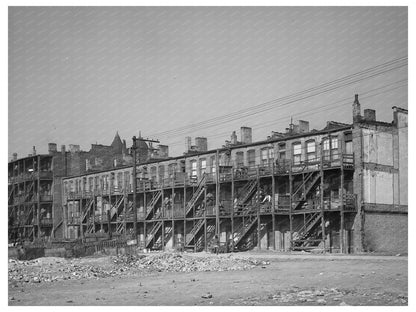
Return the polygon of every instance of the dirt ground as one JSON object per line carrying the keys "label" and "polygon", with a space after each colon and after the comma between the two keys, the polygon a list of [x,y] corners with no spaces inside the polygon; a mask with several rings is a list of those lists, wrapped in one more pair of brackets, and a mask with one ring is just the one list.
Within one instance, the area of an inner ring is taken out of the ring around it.
{"label": "dirt ground", "polygon": [[[258,265],[251,269],[242,271],[196,272],[152,272],[148,274],[131,274],[94,279],[85,278],[34,283],[17,283],[9,279],[9,306],[71,305],[114,305],[122,306],[131,305],[154,306],[179,305],[212,305],[216,306],[241,305],[285,305],[289,306],[298,305],[408,305],[408,264],[407,257],[382,256],[347,256],[281,255],[273,253],[259,253],[251,252],[235,254],[234,257],[255,259],[265,261],[266,265]],[[81,259],[85,263],[106,263],[108,257]],[[226,253],[213,257],[230,257]],[[202,257],[205,255],[201,254],[194,257]]]}

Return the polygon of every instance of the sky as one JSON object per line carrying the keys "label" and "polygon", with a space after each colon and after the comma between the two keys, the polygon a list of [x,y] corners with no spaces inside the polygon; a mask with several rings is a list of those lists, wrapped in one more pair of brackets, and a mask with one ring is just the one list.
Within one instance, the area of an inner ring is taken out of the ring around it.
{"label": "sky", "polygon": [[[35,145],[38,153],[47,153],[47,144],[52,141],[58,145],[79,144],[82,150],[89,150],[92,143],[110,145],[116,132],[131,146],[133,135],[159,139],[161,144],[169,145],[171,156],[180,156],[185,150],[185,137],[207,136],[209,150],[219,147],[243,126],[253,127],[253,141],[263,140],[273,131],[283,131],[291,121],[308,120],[311,128],[322,129],[328,120],[351,123],[354,94],[359,93],[362,108],[376,109],[378,120],[392,122],[392,106],[408,108],[407,63],[399,61],[408,55],[408,13],[406,7],[9,7],[9,50],[8,156],[15,152],[21,157],[27,156]],[[337,88],[305,97],[284,98],[350,75],[359,79],[364,70],[395,60],[388,71],[343,85],[341,79]],[[205,127],[198,123],[208,121]]]}

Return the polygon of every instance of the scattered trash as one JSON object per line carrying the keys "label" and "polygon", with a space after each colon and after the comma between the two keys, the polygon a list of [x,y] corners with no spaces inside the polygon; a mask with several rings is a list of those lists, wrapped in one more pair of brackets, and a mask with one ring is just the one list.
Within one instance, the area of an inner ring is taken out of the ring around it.
{"label": "scattered trash", "polygon": [[212,294],[208,293],[206,294],[201,296],[201,298],[208,299],[213,297]]}
{"label": "scattered trash", "polygon": [[[202,257],[190,254],[166,253],[153,254],[149,253],[145,255],[132,255],[92,258],[82,258],[66,259],[51,257],[40,258],[35,260],[23,261],[10,259],[8,271],[9,282],[28,283],[55,282],[55,281],[76,279],[80,280],[87,279],[99,279],[109,277],[117,277],[134,274],[150,274],[156,272],[185,272],[218,271],[248,270],[258,266],[265,268],[270,262],[247,258],[228,257],[221,257],[209,255]],[[176,283],[173,279],[172,283]]]}

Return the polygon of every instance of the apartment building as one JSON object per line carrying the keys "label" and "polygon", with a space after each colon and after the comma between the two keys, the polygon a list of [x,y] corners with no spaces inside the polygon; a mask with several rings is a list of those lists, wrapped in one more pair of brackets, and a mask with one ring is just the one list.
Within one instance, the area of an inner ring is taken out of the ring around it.
{"label": "apartment building", "polygon": [[376,111],[367,109],[361,114],[361,107],[357,95],[352,107],[353,124],[346,124],[330,121],[320,130],[309,129],[309,123],[305,121],[292,124],[282,133],[274,132],[264,141],[252,142],[252,128],[242,127],[240,142],[234,132],[222,148],[208,150],[206,138],[197,138],[192,146],[190,138],[185,139],[186,150],[183,156],[170,157],[166,154],[156,159],[139,160],[136,169],[136,190],[133,189],[133,165],[128,165],[98,171],[69,175],[62,179],[62,217],[63,235],[66,239],[84,239],[103,237],[118,237],[128,240],[136,240],[141,249],[159,250],[179,248],[197,251],[208,250],[217,237],[224,251],[246,250],[254,248],[286,251],[291,250],[312,250],[347,253],[365,251],[407,252],[407,110],[393,106],[393,122],[376,121]]}

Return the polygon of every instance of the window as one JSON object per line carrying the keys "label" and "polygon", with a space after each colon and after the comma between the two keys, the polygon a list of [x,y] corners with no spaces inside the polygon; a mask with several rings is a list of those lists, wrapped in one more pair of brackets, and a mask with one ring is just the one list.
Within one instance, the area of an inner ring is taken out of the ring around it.
{"label": "window", "polygon": [[301,163],[301,143],[299,142],[295,143],[293,143],[293,163],[296,165]]}
{"label": "window", "polygon": [[87,179],[85,176],[82,180],[82,187],[84,191],[88,191],[87,186]]}
{"label": "window", "polygon": [[248,166],[250,167],[254,167],[255,165],[255,150],[249,150],[248,152],[247,150]]}
{"label": "window", "polygon": [[211,156],[211,173],[214,174],[216,173],[216,156]]}
{"label": "window", "polygon": [[168,170],[169,178],[173,179],[175,176],[176,168],[177,164],[175,163],[170,164],[168,166]]}
{"label": "window", "polygon": [[272,163],[274,158],[274,151],[273,147],[266,147],[268,148],[263,148],[261,151],[261,163],[263,166],[267,166],[267,165]]}
{"label": "window", "polygon": [[244,166],[244,152],[237,152],[236,155],[236,167],[239,167],[240,168]]}
{"label": "window", "polygon": [[155,182],[156,181],[157,173],[157,168],[154,166],[153,165],[150,169],[150,176],[151,180]]}
{"label": "window", "polygon": [[119,190],[123,189],[123,183],[122,185],[123,179],[123,173],[121,172],[120,171],[117,175],[117,187]]}
{"label": "window", "polygon": [[331,137],[331,151],[332,159],[334,160],[339,158],[338,147],[338,137]]}
{"label": "window", "polygon": [[126,171],[124,173],[125,184],[126,188],[130,190],[131,189],[130,182],[130,172]]}
{"label": "window", "polygon": [[107,175],[104,175],[103,178],[103,190],[108,190],[109,186],[109,179]]}
{"label": "window", "polygon": [[88,179],[89,186],[89,190],[91,193],[94,189],[94,182],[93,177],[91,177]]}
{"label": "window", "polygon": [[95,183],[94,187],[95,185],[95,190],[99,190],[100,188],[99,178],[97,175],[95,178]]}
{"label": "window", "polygon": [[200,171],[201,175],[205,173],[206,171],[206,159],[200,159]]}
{"label": "window", "polygon": [[69,187],[70,191],[70,192],[74,192],[75,190],[74,186],[74,182],[72,179],[70,182],[70,189]]}
{"label": "window", "polygon": [[273,147],[269,147],[268,152],[269,163],[272,163],[274,159],[274,149]]}
{"label": "window", "polygon": [[330,143],[328,138],[324,138],[322,143],[323,145],[323,156],[322,154],[323,160],[329,160],[330,150]]}
{"label": "window", "polygon": [[165,171],[165,167],[164,165],[160,165],[158,169],[159,169],[159,181],[162,181],[164,178]]}
{"label": "window", "polygon": [[316,145],[314,140],[311,140],[306,142],[307,155],[307,159],[308,161],[312,161],[316,160]]}
{"label": "window", "polygon": [[197,162],[196,160],[192,160],[191,163],[191,177],[197,177]]}
{"label": "window", "polygon": [[349,133],[345,133],[345,153],[348,154],[352,155],[353,153],[352,137],[352,133],[350,131]]}
{"label": "window", "polygon": [[279,143],[278,146],[278,159],[280,160],[284,160],[286,157],[286,143]]}
{"label": "window", "polygon": [[261,163],[264,167],[265,166],[268,164],[268,150],[269,149],[265,148],[261,150]]}

